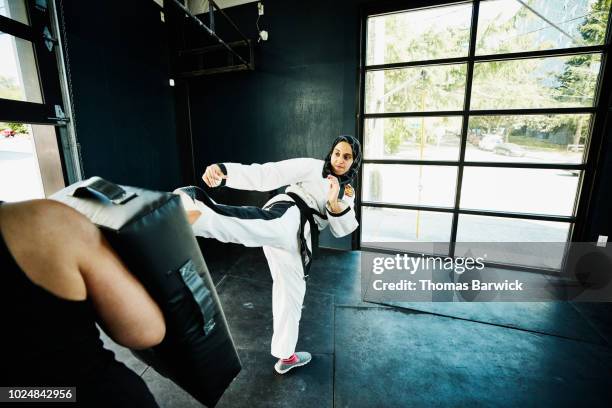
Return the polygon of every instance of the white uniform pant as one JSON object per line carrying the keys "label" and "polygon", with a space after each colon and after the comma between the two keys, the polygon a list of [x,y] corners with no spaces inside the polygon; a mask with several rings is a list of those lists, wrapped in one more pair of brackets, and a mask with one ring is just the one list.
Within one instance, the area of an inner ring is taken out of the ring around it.
{"label": "white uniform pant", "polygon": [[[306,287],[304,277],[304,271],[300,253],[299,236],[300,211],[296,205],[278,210],[278,208],[264,209],[272,203],[280,201],[293,201],[289,196],[282,194],[273,198],[261,209],[254,207],[236,207],[216,204],[212,199],[207,203],[196,201],[196,205],[202,214],[192,226],[195,235],[227,242],[237,243],[249,247],[262,247],[273,279],[272,307],[273,315],[273,334],[271,344],[271,354],[278,358],[289,358],[294,353],[298,338],[299,324]],[[310,246],[310,228],[307,222],[305,226],[306,241]]]}

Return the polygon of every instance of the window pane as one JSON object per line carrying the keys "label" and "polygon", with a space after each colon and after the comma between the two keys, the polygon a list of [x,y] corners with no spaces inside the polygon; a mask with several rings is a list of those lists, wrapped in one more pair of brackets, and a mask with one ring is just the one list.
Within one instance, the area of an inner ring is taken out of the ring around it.
{"label": "window pane", "polygon": [[29,125],[0,123],[0,168],[0,200],[7,201],[18,201],[45,197],[34,143],[32,130]]}
{"label": "window pane", "polygon": [[471,109],[557,108],[568,107],[593,107],[595,90],[600,66],[601,54],[582,54],[582,55],[486,62],[475,63],[471,104]]}
{"label": "window pane", "polygon": [[574,115],[540,115],[494,116],[473,116],[469,118],[468,140],[465,157],[467,161],[558,163],[582,163],[585,155],[585,146],[589,136],[591,114],[576,114]]}
{"label": "window pane", "polygon": [[362,188],[364,201],[414,205],[450,207],[454,206],[454,200],[456,184],[457,168],[450,166],[366,164],[363,166],[364,176]]}
{"label": "window pane", "polygon": [[[482,252],[486,253],[488,261],[527,266],[551,268],[559,268],[565,249],[565,245],[558,244],[567,242],[571,225],[567,223],[480,216],[468,215],[459,215],[456,250],[457,254],[466,253],[469,249],[475,256],[479,256]],[[506,245],[500,244],[489,245],[485,243],[504,243],[510,243]],[[539,245],[533,243],[544,243]]]}
{"label": "window pane", "polygon": [[402,69],[373,71],[367,72],[365,94],[367,113],[439,111],[446,110],[462,110],[465,92],[466,74],[466,64],[461,64],[421,67],[414,67]]}
{"label": "window pane", "polygon": [[506,218],[460,214],[457,235],[457,242],[565,242],[567,238],[571,224],[567,223],[546,221]]}
{"label": "window pane", "polygon": [[24,24],[29,25],[25,3],[25,0],[0,0],[0,15],[15,20]]}
{"label": "window pane", "polygon": [[448,254],[448,245],[445,249],[440,243],[449,242],[452,223],[452,214],[448,213],[368,207],[364,205],[362,212],[361,241],[365,246],[417,252],[428,249],[421,246],[416,246],[412,248],[408,245],[397,245],[397,243],[416,242],[429,243],[432,248],[431,243],[435,242],[436,254]]}
{"label": "window pane", "polygon": [[403,118],[366,119],[364,132],[365,142],[365,150],[364,155],[366,159],[400,159],[423,160],[458,160],[460,141],[462,117],[413,117]]}
{"label": "window pane", "polygon": [[561,6],[558,2],[546,1],[529,2],[529,6],[515,0],[481,1],[479,11],[477,45],[476,51],[478,55],[576,47],[597,45],[604,44],[606,27],[610,5],[609,1],[573,0]]}
{"label": "window pane", "polygon": [[471,4],[458,5],[439,7],[373,17],[368,18],[367,35],[367,65],[372,65],[467,56],[468,51],[472,8]]}
{"label": "window pane", "polygon": [[42,103],[41,93],[39,84],[35,58],[32,44],[28,41],[0,32],[0,59],[2,62],[0,65],[0,98],[31,102]]}
{"label": "window pane", "polygon": [[464,170],[461,197],[461,208],[552,215],[572,216],[574,201],[577,190],[579,178],[567,170],[531,169],[486,168],[476,167],[466,167]]}

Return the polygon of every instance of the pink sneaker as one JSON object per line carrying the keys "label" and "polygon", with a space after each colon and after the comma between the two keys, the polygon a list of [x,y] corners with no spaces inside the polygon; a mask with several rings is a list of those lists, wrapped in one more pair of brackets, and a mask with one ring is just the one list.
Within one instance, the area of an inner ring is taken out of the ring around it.
{"label": "pink sneaker", "polygon": [[280,374],[284,374],[293,368],[303,366],[307,364],[311,361],[312,357],[310,353],[306,352],[298,352],[294,354],[296,357],[294,362],[288,363],[284,362],[280,358],[274,366],[276,372]]}

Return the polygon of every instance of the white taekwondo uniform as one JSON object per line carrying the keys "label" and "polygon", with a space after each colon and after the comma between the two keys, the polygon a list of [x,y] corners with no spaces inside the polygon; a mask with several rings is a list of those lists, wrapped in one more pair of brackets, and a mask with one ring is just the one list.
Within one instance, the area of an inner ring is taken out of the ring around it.
{"label": "white taekwondo uniform", "polygon": [[[268,201],[263,208],[219,205],[208,197],[203,197],[203,201],[196,201],[196,205],[202,214],[192,226],[195,235],[243,245],[249,247],[263,247],[273,280],[273,335],[271,345],[271,354],[278,358],[289,358],[294,352],[298,337],[299,324],[305,291],[304,267],[300,251],[300,211],[288,194],[278,194]],[[220,184],[235,189],[261,191],[271,191],[288,185],[284,192],[297,194],[313,211],[314,219],[320,231],[328,226],[335,237],[343,237],[353,232],[358,226],[354,210],[354,195],[351,185],[341,187],[338,201],[341,209],[340,213],[332,213],[327,203],[330,182],[322,176],[324,161],[310,158],[297,158],[276,162],[246,165],[235,163],[223,163],[218,165],[227,176]],[[310,225],[305,223],[303,234],[311,252]]]}

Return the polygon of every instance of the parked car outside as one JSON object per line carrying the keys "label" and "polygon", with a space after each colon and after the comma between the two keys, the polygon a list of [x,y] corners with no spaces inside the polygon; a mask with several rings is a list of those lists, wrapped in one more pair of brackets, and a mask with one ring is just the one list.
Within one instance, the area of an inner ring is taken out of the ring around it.
{"label": "parked car outside", "polygon": [[585,145],[583,144],[568,144],[567,147],[567,151],[570,152],[583,152],[585,147]]}
{"label": "parked car outside", "polygon": [[520,146],[516,144],[512,143],[500,143],[494,147],[494,153],[501,155],[509,156],[514,157],[521,157],[525,156],[525,150]]}
{"label": "parked car outside", "polygon": [[10,129],[5,129],[0,131],[0,135],[1,135],[7,138],[10,137],[14,137],[16,133],[14,130]]}
{"label": "parked car outside", "polygon": [[484,135],[483,134],[471,131],[468,133],[467,140],[468,142],[475,146],[478,146]]}
{"label": "parked car outside", "polygon": [[480,141],[478,145],[479,149],[487,151],[493,151],[495,147],[499,144],[503,142],[503,137],[500,135],[496,135],[488,134],[483,137]]}

